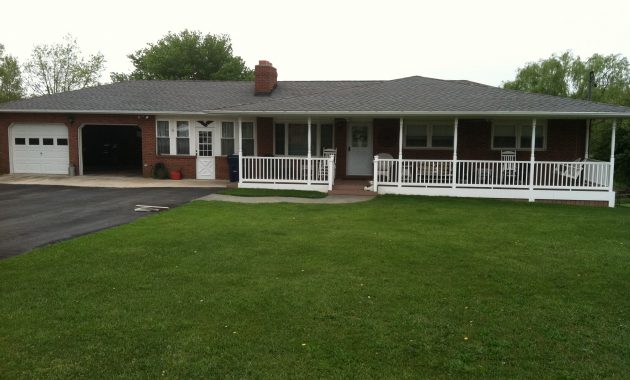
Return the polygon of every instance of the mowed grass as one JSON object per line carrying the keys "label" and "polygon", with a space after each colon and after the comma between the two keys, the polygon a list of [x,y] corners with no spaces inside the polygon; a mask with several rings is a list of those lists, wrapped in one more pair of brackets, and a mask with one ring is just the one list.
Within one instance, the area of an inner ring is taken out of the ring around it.
{"label": "mowed grass", "polygon": [[343,205],[241,204],[200,201],[126,225],[68,241],[0,262],[0,378],[270,378],[625,378],[630,372],[630,210],[478,200],[401,197],[387,196],[363,203]]}

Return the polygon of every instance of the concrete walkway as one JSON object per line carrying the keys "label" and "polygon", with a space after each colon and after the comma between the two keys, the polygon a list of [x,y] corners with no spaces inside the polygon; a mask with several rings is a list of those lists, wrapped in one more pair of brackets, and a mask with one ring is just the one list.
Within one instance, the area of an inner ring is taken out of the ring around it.
{"label": "concrete walkway", "polygon": [[213,201],[220,201],[242,203],[290,203],[313,204],[341,204],[362,202],[370,200],[374,198],[374,195],[369,196],[343,195],[329,195],[324,198],[314,198],[280,197],[250,197],[236,196],[217,194],[211,194],[198,199],[200,200]]}
{"label": "concrete walkway", "polygon": [[11,175],[0,175],[0,184],[29,185],[49,185],[79,187],[127,188],[225,188],[229,181],[217,180],[198,180],[194,179],[172,180],[161,180],[149,178],[130,176],[85,175],[81,176],[49,175],[9,174]]}

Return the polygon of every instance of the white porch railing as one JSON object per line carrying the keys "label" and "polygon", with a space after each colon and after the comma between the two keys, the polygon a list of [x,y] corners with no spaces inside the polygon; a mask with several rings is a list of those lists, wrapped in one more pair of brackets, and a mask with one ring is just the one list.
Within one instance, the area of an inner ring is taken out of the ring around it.
{"label": "white porch railing", "polygon": [[264,157],[250,156],[242,158],[241,177],[239,187],[248,187],[282,189],[294,189],[327,191],[331,190],[334,183],[335,169],[334,156],[326,157]]}
{"label": "white porch railing", "polygon": [[[377,192],[407,194],[428,194],[456,196],[507,197],[535,199],[603,200],[610,201],[611,193],[614,201],[614,194],[611,190],[611,166],[609,162],[594,161],[580,162],[528,161],[442,160],[382,159],[375,157],[374,164],[374,178],[372,190]],[[595,192],[605,192],[607,196],[593,196]],[[570,196],[562,191],[573,192]],[[439,191],[440,187],[449,191]],[[430,191],[418,189],[434,189]]]}

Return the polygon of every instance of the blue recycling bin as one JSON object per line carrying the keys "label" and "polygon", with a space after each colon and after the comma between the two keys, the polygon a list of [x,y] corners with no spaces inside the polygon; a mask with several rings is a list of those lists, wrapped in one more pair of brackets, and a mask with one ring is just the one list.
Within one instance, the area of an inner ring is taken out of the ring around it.
{"label": "blue recycling bin", "polygon": [[228,155],[228,160],[229,178],[230,182],[238,182],[239,178],[239,156],[237,155]]}

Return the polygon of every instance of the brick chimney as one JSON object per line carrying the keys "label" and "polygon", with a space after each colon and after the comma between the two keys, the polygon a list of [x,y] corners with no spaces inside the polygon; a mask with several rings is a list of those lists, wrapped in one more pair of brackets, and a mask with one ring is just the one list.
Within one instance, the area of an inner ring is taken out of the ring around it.
{"label": "brick chimney", "polygon": [[277,85],[277,70],[272,65],[269,61],[264,60],[260,60],[258,65],[255,66],[255,95],[270,95]]}

